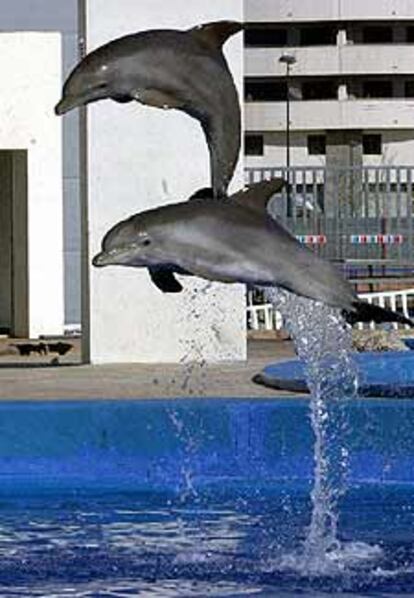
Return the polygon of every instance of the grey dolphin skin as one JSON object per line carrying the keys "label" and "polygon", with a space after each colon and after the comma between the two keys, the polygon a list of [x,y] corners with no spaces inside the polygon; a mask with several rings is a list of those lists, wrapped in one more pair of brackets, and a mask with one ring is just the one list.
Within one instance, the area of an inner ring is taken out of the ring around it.
{"label": "grey dolphin skin", "polygon": [[243,28],[242,23],[230,21],[219,21],[198,26],[188,30],[152,30],[141,32],[114,40],[90,53],[75,67],[63,86],[63,97],[54,110],[59,116],[77,107],[104,99],[110,99],[120,102],[138,101],[143,104],[160,108],[181,110],[199,121],[206,137],[210,154],[212,186],[216,197],[225,195],[237,162],[240,146],[241,115],[238,94],[221,47],[228,38]]}
{"label": "grey dolphin skin", "polygon": [[342,309],[347,321],[398,321],[413,326],[412,322],[400,314],[360,301],[349,284],[331,263],[320,258],[310,250],[302,245],[276,221],[268,214],[267,205],[272,196],[283,187],[284,181],[275,179],[256,184],[231,196],[225,201],[215,201],[210,190],[201,190],[186,202],[167,205],[139,213],[115,225],[105,236],[102,242],[102,250],[92,261],[96,267],[116,265],[148,269],[154,283],[164,292],[180,292],[182,287],[175,274],[195,275],[205,279],[230,283],[240,282],[252,286],[277,286],[292,292]]}

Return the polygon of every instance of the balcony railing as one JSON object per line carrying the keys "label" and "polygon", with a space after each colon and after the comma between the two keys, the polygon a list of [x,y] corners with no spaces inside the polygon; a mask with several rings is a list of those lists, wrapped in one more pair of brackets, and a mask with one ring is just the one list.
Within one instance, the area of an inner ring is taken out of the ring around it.
{"label": "balcony railing", "polygon": [[[414,99],[403,98],[383,99],[373,99],[355,99],[339,100],[335,99],[317,100],[306,100],[290,101],[290,114],[291,130],[299,130],[304,131],[334,129],[413,129]],[[286,126],[286,103],[283,101],[275,102],[245,102],[245,127],[247,131],[284,131]]]}
{"label": "balcony railing", "polygon": [[279,23],[306,22],[317,22],[333,21],[337,22],[356,21],[366,21],[370,20],[383,21],[385,24],[397,19],[401,20],[407,18],[409,2],[405,0],[395,0],[391,3],[386,1],[364,2],[360,0],[348,0],[344,2],[334,2],[330,0],[318,0],[318,2],[306,2],[302,0],[291,0],[284,2],[275,2],[275,0],[246,0],[244,7],[246,22],[275,22]]}
{"label": "balcony railing", "polygon": [[[370,44],[346,44],[341,46],[289,47],[289,53],[295,55],[296,61],[291,73],[293,77],[325,76],[388,75],[408,75],[414,73],[414,62],[412,58],[412,46],[405,44],[392,44],[388,45]],[[286,67],[278,61],[283,52],[283,48],[263,48],[247,47],[244,52],[246,77],[278,77],[284,79]]]}

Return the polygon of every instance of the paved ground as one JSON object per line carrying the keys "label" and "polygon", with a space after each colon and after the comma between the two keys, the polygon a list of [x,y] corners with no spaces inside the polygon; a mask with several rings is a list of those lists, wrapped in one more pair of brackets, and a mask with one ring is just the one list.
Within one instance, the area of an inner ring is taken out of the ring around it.
{"label": "paved ground", "polygon": [[79,340],[70,340],[74,345],[74,349],[64,357],[60,357],[57,365],[55,354],[20,356],[16,348],[10,348],[11,341],[5,339],[0,342],[0,399],[130,398],[177,397],[185,396],[266,397],[290,393],[277,392],[257,385],[251,382],[252,376],[260,371],[264,365],[281,359],[285,359],[294,355],[292,345],[289,341],[271,340],[259,340],[249,341],[248,359],[246,363],[226,363],[201,367],[195,364],[183,365],[155,365],[139,364],[94,366],[80,365]]}

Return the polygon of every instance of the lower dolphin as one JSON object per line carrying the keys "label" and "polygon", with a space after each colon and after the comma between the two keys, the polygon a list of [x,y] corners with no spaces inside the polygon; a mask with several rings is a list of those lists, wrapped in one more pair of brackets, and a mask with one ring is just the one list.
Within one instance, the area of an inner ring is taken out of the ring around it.
{"label": "lower dolphin", "polygon": [[182,288],[180,283],[175,277],[175,273],[194,275],[205,279],[230,283],[245,283],[250,286],[271,286],[280,287],[297,294],[342,309],[348,322],[363,321],[397,321],[414,325],[411,321],[400,314],[360,301],[351,286],[331,263],[322,259],[297,241],[291,234],[269,215],[267,205],[272,196],[284,186],[284,180],[274,179],[256,184],[229,197],[224,201],[216,201],[209,190],[198,191],[188,202],[172,204],[139,213],[115,225],[105,236],[102,242],[102,251],[92,260],[96,268],[111,265],[148,268],[154,283],[165,292],[179,292]]}

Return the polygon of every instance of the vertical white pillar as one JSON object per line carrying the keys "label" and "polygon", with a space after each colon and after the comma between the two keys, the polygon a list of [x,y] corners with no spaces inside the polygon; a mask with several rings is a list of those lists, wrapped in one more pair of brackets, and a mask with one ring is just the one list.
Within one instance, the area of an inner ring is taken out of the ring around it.
{"label": "vertical white pillar", "polygon": [[336,42],[338,47],[346,46],[347,44],[347,30],[345,29],[339,29],[337,33]]}
{"label": "vertical white pillar", "polygon": [[348,89],[346,83],[341,83],[338,87],[338,100],[341,101],[346,101],[348,98]]}
{"label": "vertical white pillar", "polygon": [[[178,295],[164,295],[152,284],[146,271],[115,267],[100,270],[89,267],[89,324],[90,358],[92,362],[177,362],[183,360],[242,360],[246,355],[245,312],[244,286],[208,284],[204,281],[188,278],[184,279],[184,292]],[[198,122],[178,111],[163,111],[133,103],[122,105],[106,101],[93,104],[88,108],[87,152],[88,163],[89,258],[100,249],[101,240],[106,231],[118,221],[132,214],[154,206],[186,200],[195,190],[210,185],[209,160],[206,142]],[[168,0],[116,0],[87,0],[86,26],[88,51],[114,38],[140,30],[167,28],[185,29],[204,22],[227,19],[243,20],[243,0]],[[242,88],[243,60],[242,34],[237,34],[226,43],[225,52],[240,93]],[[241,159],[233,183],[233,188],[239,188],[244,184]]]}

